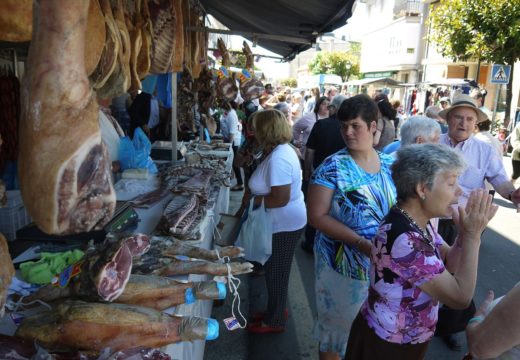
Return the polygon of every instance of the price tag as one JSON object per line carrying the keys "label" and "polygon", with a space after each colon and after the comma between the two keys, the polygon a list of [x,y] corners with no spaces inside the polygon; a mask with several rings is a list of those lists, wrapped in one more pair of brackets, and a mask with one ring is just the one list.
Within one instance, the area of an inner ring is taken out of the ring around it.
{"label": "price tag", "polygon": [[230,331],[236,330],[236,329],[240,328],[240,325],[235,317],[231,317],[223,320],[227,329]]}

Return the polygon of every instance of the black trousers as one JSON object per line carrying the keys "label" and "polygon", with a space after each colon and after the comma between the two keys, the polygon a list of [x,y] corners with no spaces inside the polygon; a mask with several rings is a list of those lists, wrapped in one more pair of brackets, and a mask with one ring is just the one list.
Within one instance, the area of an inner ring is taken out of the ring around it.
{"label": "black trousers", "polygon": [[516,179],[520,177],[520,160],[512,160],[512,168],[513,172],[512,175],[512,179],[516,180]]}
{"label": "black trousers", "polygon": [[[237,185],[243,185],[243,181],[242,177],[241,168],[239,167],[234,166],[232,167],[237,181]],[[234,146],[233,144],[232,148],[234,156],[235,157],[237,156],[238,146]]]}
{"label": "black trousers", "polygon": [[[459,332],[464,331],[470,319],[474,316],[476,309],[473,300],[468,308],[461,310],[452,309],[445,305],[439,308],[438,319],[435,335],[440,336],[445,336]],[[440,219],[439,222],[438,232],[447,244],[452,246],[457,236],[458,231],[456,226],[452,219]]]}
{"label": "black trousers", "polygon": [[[305,238],[303,243],[305,248],[310,250],[313,249],[314,245],[314,241],[316,230],[316,229],[312,227],[308,222],[304,230]],[[309,181],[302,180],[302,191],[304,195],[304,198],[306,204],[307,202],[307,193],[308,189]],[[302,164],[302,170],[304,165],[303,166],[303,161]]]}

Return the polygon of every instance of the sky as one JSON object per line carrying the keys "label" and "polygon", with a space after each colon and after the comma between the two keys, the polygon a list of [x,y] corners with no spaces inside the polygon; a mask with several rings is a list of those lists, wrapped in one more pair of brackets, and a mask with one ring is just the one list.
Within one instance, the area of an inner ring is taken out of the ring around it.
{"label": "sky", "polygon": [[[345,35],[347,40],[360,41],[363,33],[366,5],[358,2],[356,2],[355,8],[352,17],[348,20],[346,25],[334,31],[334,34],[339,38],[343,35]],[[282,63],[278,60],[266,58],[262,58],[254,64],[263,71],[267,78],[283,79],[289,77],[289,63]],[[278,55],[258,46],[252,49],[255,54],[263,54],[275,56],[279,56]],[[240,45],[244,39],[240,37],[233,37],[240,40],[233,39],[233,44],[236,40]]]}

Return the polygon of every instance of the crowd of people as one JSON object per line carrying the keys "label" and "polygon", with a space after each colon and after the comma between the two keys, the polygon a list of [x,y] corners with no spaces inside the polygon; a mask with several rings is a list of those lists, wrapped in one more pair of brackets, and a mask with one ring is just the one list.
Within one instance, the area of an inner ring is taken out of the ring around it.
{"label": "crowd of people", "polygon": [[[215,121],[213,129],[200,120],[197,125],[231,143],[234,155],[233,171],[236,181],[233,191],[243,191],[242,205],[236,215],[242,216],[249,204],[263,205],[272,216],[272,255],[263,267],[255,267],[255,272],[265,275],[268,298],[266,310],[253,315],[248,326],[249,333],[283,333],[288,319],[287,298],[292,259],[300,237],[303,250],[314,254],[316,317],[314,335],[319,344],[319,359],[423,359],[432,336],[439,335],[452,350],[460,349],[462,331],[466,331],[470,357],[495,357],[504,352],[520,354],[520,287],[516,287],[497,302],[492,293],[478,309],[472,299],[475,291],[481,234],[497,210],[488,191],[493,189],[520,209],[520,190],[515,189],[515,183],[520,176],[520,123],[510,134],[513,174],[508,178],[502,162],[505,138],[491,136],[489,115],[475,98],[459,93],[451,99],[443,97],[426,108],[424,115],[404,117],[400,103],[384,94],[349,96],[332,87],[321,92],[317,87],[308,93],[281,89],[277,92],[269,84],[259,99],[240,103],[223,101],[210,111]],[[111,129],[103,132],[107,142],[140,129],[152,140],[160,135],[152,129],[159,127],[161,110],[154,95],[142,93],[111,101],[100,99],[102,127]],[[116,155],[110,157],[117,169]]]}
{"label": "crowd of people", "polygon": [[[470,357],[496,356],[507,351],[520,352],[520,291],[515,287],[491,310],[492,293],[478,310],[472,299],[475,291],[481,235],[498,209],[487,189],[493,189],[520,209],[520,192],[513,185],[519,176],[520,150],[513,158],[513,177],[509,179],[504,168],[500,152],[488,135],[488,116],[469,95],[459,94],[448,102],[427,108],[426,114],[404,118],[399,112],[400,104],[379,93],[374,99],[366,95],[347,96],[313,89],[311,98],[298,93],[294,102],[288,102],[286,93],[275,94],[269,88],[244,121],[244,139],[236,151],[234,166],[245,173],[244,194],[240,216],[251,200],[258,206],[261,202],[273,216],[272,254],[264,267],[268,296],[267,310],[253,316],[247,329],[252,333],[279,333],[285,330],[288,315],[287,296],[291,265],[298,239],[305,233],[301,247],[315,255],[315,292],[317,315],[313,334],[319,343],[319,359],[423,359],[432,336],[438,335],[455,351],[460,345],[460,333],[466,329]],[[483,345],[484,332],[493,333],[492,340]],[[512,144],[520,138],[520,127],[516,127]]]}

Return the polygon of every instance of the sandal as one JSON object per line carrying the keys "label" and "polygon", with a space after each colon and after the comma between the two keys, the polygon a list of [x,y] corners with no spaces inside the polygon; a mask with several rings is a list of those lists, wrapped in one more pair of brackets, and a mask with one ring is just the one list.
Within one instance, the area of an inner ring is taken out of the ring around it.
{"label": "sandal", "polygon": [[262,334],[273,333],[280,333],[285,331],[285,327],[279,327],[271,326],[267,325],[260,321],[261,322],[258,322],[252,323],[247,326],[247,330],[252,333]]}
{"label": "sandal", "polygon": [[[250,322],[255,323],[255,322],[259,322],[263,320],[265,316],[265,312],[258,312],[254,314],[253,314],[250,319]],[[285,309],[284,312],[284,318],[287,320],[289,316],[288,311],[288,309]]]}

